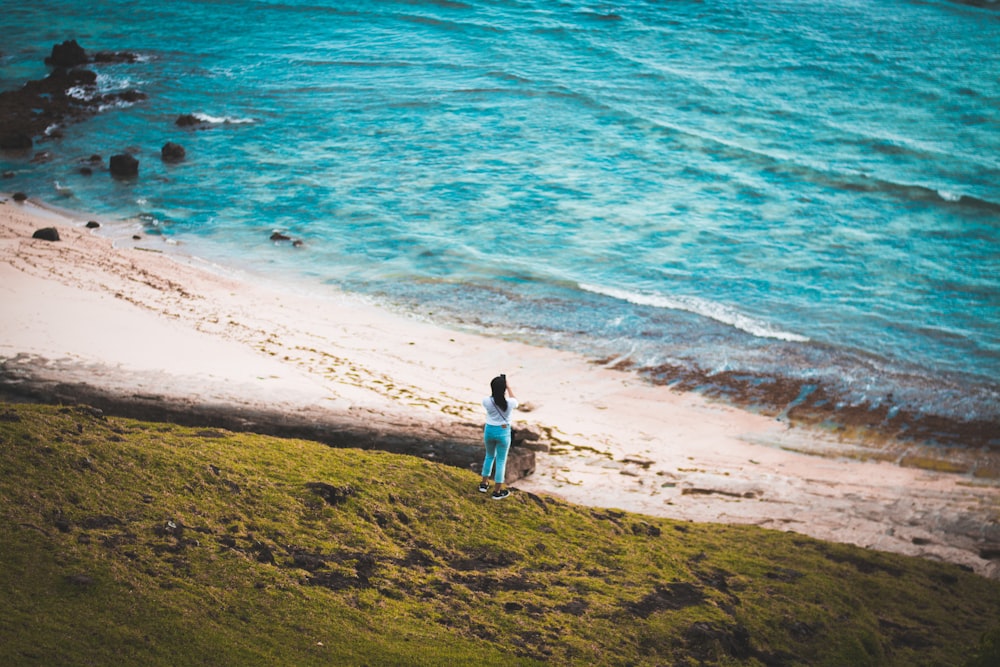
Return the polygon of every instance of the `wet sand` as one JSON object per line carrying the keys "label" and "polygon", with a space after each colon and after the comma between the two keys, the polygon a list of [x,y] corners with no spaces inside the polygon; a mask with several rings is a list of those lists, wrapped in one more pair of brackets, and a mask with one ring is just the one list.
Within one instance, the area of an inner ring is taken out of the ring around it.
{"label": "wet sand", "polygon": [[[537,434],[535,472],[513,483],[521,491],[556,495],[572,502],[695,521],[753,524],[840,542],[956,563],[989,577],[1000,578],[1000,483],[990,471],[1000,470],[1000,452],[983,447],[941,449],[858,430],[797,425],[674,388],[653,385],[630,371],[597,364],[576,355],[452,330],[384,310],[354,297],[302,286],[275,283],[199,262],[154,236],[116,244],[84,228],[87,218],[0,197],[0,394],[55,402],[93,398],[146,418],[203,421],[289,435],[315,436],[335,444],[396,449],[407,439],[421,441],[422,454],[434,459],[435,448],[464,447],[477,456],[481,419],[479,402],[492,376],[504,371],[524,405],[516,424]],[[53,242],[30,238],[36,229],[56,225],[62,240]]]}

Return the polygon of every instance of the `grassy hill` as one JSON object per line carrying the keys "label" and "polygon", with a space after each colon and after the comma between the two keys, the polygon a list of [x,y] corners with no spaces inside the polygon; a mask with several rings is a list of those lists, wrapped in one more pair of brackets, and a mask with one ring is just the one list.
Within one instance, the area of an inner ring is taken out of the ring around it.
{"label": "grassy hill", "polygon": [[823,542],[795,534],[745,527],[688,523],[578,506],[521,492],[499,503],[476,491],[477,475],[414,458],[378,452],[329,448],[316,443],[109,418],[92,409],[0,404],[0,665],[355,665],[530,664],[629,665],[957,665],[990,663],[999,655],[996,630],[1000,623],[1000,585],[957,567]]}

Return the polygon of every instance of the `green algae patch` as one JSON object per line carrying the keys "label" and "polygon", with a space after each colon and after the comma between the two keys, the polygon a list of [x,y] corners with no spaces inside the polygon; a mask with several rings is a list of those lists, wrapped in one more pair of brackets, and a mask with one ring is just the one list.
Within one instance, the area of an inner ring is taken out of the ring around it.
{"label": "green algae patch", "polygon": [[977,466],[973,472],[973,477],[978,479],[995,480],[1000,479],[1000,463],[993,461],[991,461]]}
{"label": "green algae patch", "polygon": [[901,466],[921,469],[936,472],[940,472],[954,474],[966,474],[970,472],[971,466],[965,462],[949,460],[944,458],[917,454],[905,455],[899,462]]}
{"label": "green algae patch", "polygon": [[87,407],[0,405],[0,589],[6,608],[0,623],[0,665],[447,665],[451,664],[696,665],[959,665],[971,656],[995,656],[1000,585],[957,567],[810,539],[797,534],[740,526],[688,523],[573,505],[553,498],[518,492],[499,503],[476,491],[478,475],[412,457],[354,449],[333,449],[311,442],[109,418]]}

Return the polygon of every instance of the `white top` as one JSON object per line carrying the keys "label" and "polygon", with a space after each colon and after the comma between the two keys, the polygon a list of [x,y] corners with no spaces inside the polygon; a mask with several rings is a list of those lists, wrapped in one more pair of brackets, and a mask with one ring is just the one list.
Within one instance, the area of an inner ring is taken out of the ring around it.
{"label": "white top", "polygon": [[507,397],[507,410],[503,413],[494,402],[492,396],[488,396],[481,401],[487,413],[486,422],[487,425],[500,426],[509,425],[512,412],[518,405],[517,399],[512,397]]}

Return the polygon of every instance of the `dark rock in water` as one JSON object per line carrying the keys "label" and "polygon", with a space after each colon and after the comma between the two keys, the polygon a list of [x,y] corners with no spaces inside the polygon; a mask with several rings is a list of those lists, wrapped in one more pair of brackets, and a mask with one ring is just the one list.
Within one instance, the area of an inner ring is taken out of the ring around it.
{"label": "dark rock in water", "polygon": [[[53,46],[53,55],[45,60],[55,68],[45,79],[26,82],[20,89],[0,92],[0,150],[24,150],[32,147],[32,142],[59,136],[58,126],[80,121],[120,102],[132,103],[146,98],[146,94],[133,90],[103,94],[97,89],[95,72],[78,67],[88,62],[86,54],[75,39]],[[134,56],[118,55],[117,60],[134,61]]]}
{"label": "dark rock in water", "polygon": [[46,228],[42,228],[35,231],[32,238],[55,242],[61,240],[58,231],[55,227],[48,227]]}
{"label": "dark rock in water", "polygon": [[86,228],[91,229],[95,229],[100,227],[101,226],[99,222],[95,221],[88,221],[85,226]]}
{"label": "dark rock in water", "polygon": [[164,162],[173,163],[179,162],[184,160],[186,156],[186,150],[181,146],[173,142],[168,142],[161,148],[161,158]]}
{"label": "dark rock in water", "polygon": [[58,85],[68,85],[71,87],[86,87],[91,88],[97,85],[97,76],[95,72],[87,69],[78,69],[68,70],[60,68],[55,70],[43,81]]}
{"label": "dark rock in water", "polygon": [[115,96],[115,100],[128,103],[135,103],[147,99],[148,96],[144,93],[134,90],[127,90],[119,93]]}
{"label": "dark rock in water", "polygon": [[196,127],[202,125],[202,121],[192,114],[183,114],[176,119],[175,124],[179,127]]}
{"label": "dark rock in water", "polygon": [[138,175],[139,162],[134,156],[127,154],[117,154],[110,157],[109,163],[111,174],[116,177],[133,177]]}
{"label": "dark rock in water", "polygon": [[292,238],[285,234],[276,231],[270,236],[270,240],[276,242],[286,242],[291,241],[291,245],[294,247],[302,247],[305,243],[302,241],[297,239],[293,240]]}
{"label": "dark rock in water", "polygon": [[93,174],[93,168],[101,164],[103,160],[101,156],[93,153],[89,158],[79,160],[85,165],[80,167],[78,171],[80,174],[89,176]]}
{"label": "dark rock in water", "polygon": [[30,136],[22,132],[14,131],[10,132],[4,132],[0,137],[0,149],[11,150],[26,150],[32,148],[33,142]]}
{"label": "dark rock in water", "polygon": [[15,202],[25,202],[28,198],[26,194],[22,192],[16,192],[12,195]]}
{"label": "dark rock in water", "polygon": [[100,51],[94,54],[91,59],[74,38],[53,46],[51,55],[45,59],[46,64],[55,67],[71,68],[90,63],[134,63],[138,61],[137,54],[129,52],[107,51]]}
{"label": "dark rock in water", "polygon": [[66,40],[60,44],[53,45],[52,49],[51,56],[45,59],[45,63],[52,66],[70,68],[85,64],[89,61],[84,49],[74,40]]}

